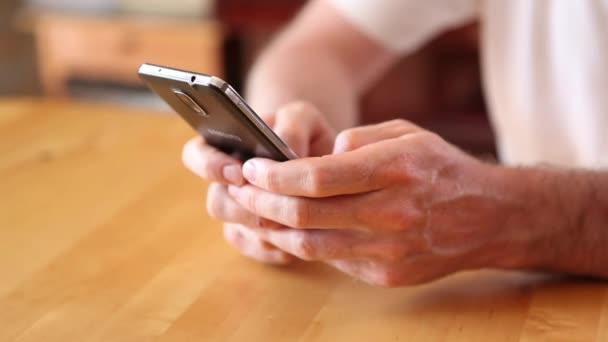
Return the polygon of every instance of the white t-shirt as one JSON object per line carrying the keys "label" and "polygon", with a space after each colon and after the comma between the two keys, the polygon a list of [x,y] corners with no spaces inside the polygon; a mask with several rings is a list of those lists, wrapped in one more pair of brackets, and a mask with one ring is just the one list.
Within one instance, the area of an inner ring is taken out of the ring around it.
{"label": "white t-shirt", "polygon": [[332,0],[333,4],[344,16],[364,33],[388,48],[401,53],[409,53],[442,31],[458,26],[478,17],[482,24],[482,52],[485,89],[498,142],[501,159],[507,164],[530,165],[542,163],[571,167],[608,168],[608,0],[342,0]]}

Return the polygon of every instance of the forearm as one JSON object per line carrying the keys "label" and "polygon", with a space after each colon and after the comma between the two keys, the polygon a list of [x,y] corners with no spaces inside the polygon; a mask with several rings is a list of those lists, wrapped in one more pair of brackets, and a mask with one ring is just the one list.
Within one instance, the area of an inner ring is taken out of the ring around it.
{"label": "forearm", "polygon": [[608,221],[608,172],[576,170],[563,170],[547,168],[504,168],[500,173],[504,180],[505,192],[511,195],[517,205],[513,206],[513,214],[507,222],[506,230],[520,248],[517,252],[523,257],[515,261],[514,267],[541,269],[553,271],[602,277],[608,277]]}
{"label": "forearm", "polygon": [[261,113],[272,112],[287,102],[303,100],[311,103],[320,109],[327,117],[336,130],[342,130],[356,125],[358,121],[358,101],[360,96],[392,65],[398,60],[399,54],[384,47],[361,32],[326,0],[317,0],[309,2],[297,17],[266,50],[258,60],[249,77],[246,93],[254,108]]}
{"label": "forearm", "polygon": [[331,56],[324,56],[322,51],[316,52],[314,64],[310,60],[308,55],[295,52],[300,49],[308,49],[304,46],[292,46],[278,42],[283,46],[277,46],[270,50],[259,59],[250,74],[247,84],[246,94],[249,101],[254,109],[261,113],[273,112],[282,105],[292,101],[307,101],[318,107],[327,117],[329,121],[335,129],[340,130],[356,125],[358,120],[358,113],[357,92],[340,63]]}

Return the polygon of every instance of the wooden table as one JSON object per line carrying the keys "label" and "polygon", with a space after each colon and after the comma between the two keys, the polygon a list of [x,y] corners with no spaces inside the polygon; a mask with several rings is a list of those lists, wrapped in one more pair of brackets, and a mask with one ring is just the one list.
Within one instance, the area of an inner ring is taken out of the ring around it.
{"label": "wooden table", "polygon": [[353,280],[319,264],[303,263],[287,268],[265,267],[240,256],[222,241],[219,223],[206,216],[203,203],[206,185],[185,171],[180,164],[180,145],[193,133],[178,119],[107,106],[40,100],[0,100],[0,341],[292,341],[608,341],[608,291],[605,283],[586,280],[563,279],[541,275],[489,271],[464,273],[424,286],[399,289],[374,288]]}

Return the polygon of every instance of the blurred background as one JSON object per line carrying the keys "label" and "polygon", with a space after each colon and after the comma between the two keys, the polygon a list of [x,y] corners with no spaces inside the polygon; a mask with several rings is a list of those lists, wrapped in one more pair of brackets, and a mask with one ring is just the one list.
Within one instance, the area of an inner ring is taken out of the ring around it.
{"label": "blurred background", "polygon": [[[167,107],[145,89],[138,79],[137,70],[140,64],[148,62],[221,76],[238,89],[242,89],[247,72],[258,54],[306,1],[302,0],[62,0],[3,0],[0,5],[0,97],[39,96],[100,101],[147,108],[152,112],[167,112]],[[440,134],[468,151],[483,155],[494,155],[494,138],[487,119],[480,75],[477,23],[471,23],[465,27],[443,34],[414,55],[404,57],[362,101],[363,122],[368,123],[400,117],[409,119]]]}

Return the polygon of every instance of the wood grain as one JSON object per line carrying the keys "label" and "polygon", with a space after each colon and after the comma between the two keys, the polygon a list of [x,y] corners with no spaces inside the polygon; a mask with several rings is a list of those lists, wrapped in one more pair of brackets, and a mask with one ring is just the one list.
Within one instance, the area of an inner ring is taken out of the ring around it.
{"label": "wood grain", "polygon": [[319,264],[303,263],[284,268],[263,266],[243,258],[223,242],[219,223],[210,219],[204,211],[205,184],[186,172],[180,164],[181,145],[192,133],[186,125],[172,116],[157,116],[117,107],[32,99],[0,100],[0,309],[0,341],[466,341],[606,341],[608,337],[608,303],[605,283],[587,280],[562,278],[549,275],[487,271],[462,273],[424,286],[398,289],[374,288],[353,280]]}

